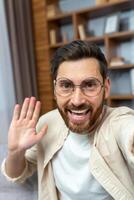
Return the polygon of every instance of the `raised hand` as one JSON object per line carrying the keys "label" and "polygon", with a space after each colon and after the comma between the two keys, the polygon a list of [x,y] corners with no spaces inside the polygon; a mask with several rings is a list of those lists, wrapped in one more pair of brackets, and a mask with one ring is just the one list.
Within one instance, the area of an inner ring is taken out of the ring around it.
{"label": "raised hand", "polygon": [[44,125],[44,126],[38,134],[36,132],[36,125],[39,117],[41,105],[40,101],[36,101],[36,98],[34,97],[30,97],[32,98],[26,98],[21,108],[21,106],[17,104],[15,107],[13,115],[13,118],[9,129],[8,140],[8,149],[10,153],[13,152],[25,151],[24,152],[32,146],[40,141],[44,135],[47,129],[47,125]]}

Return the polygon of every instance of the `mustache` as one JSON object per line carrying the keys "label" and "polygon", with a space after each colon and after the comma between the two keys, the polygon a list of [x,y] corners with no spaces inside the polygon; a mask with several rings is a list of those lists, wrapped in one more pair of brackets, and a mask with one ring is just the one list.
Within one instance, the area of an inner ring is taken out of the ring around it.
{"label": "mustache", "polygon": [[78,106],[72,105],[66,107],[65,110],[72,110],[79,111],[87,109],[91,111],[93,110],[92,106],[90,105],[84,104],[82,104]]}

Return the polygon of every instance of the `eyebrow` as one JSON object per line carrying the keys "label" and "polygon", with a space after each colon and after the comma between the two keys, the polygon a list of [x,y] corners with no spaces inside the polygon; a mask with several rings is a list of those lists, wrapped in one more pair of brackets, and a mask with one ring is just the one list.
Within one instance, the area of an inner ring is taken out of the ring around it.
{"label": "eyebrow", "polygon": [[[83,81],[91,79],[91,80],[94,79],[99,81],[102,82],[101,80],[100,80],[96,77],[88,77],[84,79],[79,82],[83,82]],[[74,81],[66,77],[60,77],[55,80],[57,80],[62,79],[60,80],[64,79],[63,80],[65,79],[70,81],[74,83]]]}

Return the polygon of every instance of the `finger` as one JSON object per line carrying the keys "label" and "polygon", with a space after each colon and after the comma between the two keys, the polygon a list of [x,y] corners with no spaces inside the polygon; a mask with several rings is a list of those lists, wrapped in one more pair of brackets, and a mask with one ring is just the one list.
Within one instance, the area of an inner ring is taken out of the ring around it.
{"label": "finger", "polygon": [[41,102],[39,101],[37,101],[35,107],[34,112],[32,118],[32,120],[36,123],[37,123],[40,113],[41,106]]}
{"label": "finger", "polygon": [[48,127],[46,124],[37,135],[36,133],[36,137],[37,143],[43,138],[47,131]]}
{"label": "finger", "polygon": [[20,115],[20,119],[24,119],[26,117],[29,104],[30,99],[29,98],[25,98],[24,103],[23,103]]}
{"label": "finger", "polygon": [[18,104],[16,104],[14,109],[13,116],[13,120],[18,120],[19,119],[20,111],[20,105]]}
{"label": "finger", "polygon": [[33,115],[36,101],[36,98],[35,97],[31,97],[30,100],[28,109],[26,117],[27,119],[31,119]]}

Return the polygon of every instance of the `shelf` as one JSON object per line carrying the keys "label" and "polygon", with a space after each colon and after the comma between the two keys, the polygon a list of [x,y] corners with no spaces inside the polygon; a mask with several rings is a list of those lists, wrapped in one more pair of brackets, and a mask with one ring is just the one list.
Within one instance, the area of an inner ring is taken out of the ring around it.
{"label": "shelf", "polygon": [[[109,35],[101,36],[96,36],[86,37],[85,41],[86,40],[90,42],[94,42],[98,44],[103,44],[105,41],[105,37],[108,37],[110,39],[117,39],[119,41],[124,40],[122,39],[134,38],[134,31],[128,31],[124,32],[120,33],[122,32],[120,32]],[[134,66],[134,64],[124,64],[124,65],[112,67],[108,67],[111,69],[122,68],[133,68]],[[51,45],[48,47],[52,48],[56,48],[60,47],[65,44],[67,43],[60,42],[58,43],[54,44],[56,45]]]}
{"label": "shelf", "polygon": [[110,39],[118,40],[119,41],[123,41],[121,40],[125,41],[123,40],[133,39],[134,37],[134,31],[122,31],[124,32],[119,32],[108,34],[105,35]]}
{"label": "shelf", "polygon": [[92,37],[87,37],[86,40],[90,42],[97,42],[95,43],[100,44],[104,43],[105,39],[105,37],[103,36],[90,36]]}
{"label": "shelf", "polygon": [[106,15],[112,14],[114,12],[122,11],[134,8],[134,1],[123,0],[119,2],[110,2],[102,5],[94,6],[89,8],[83,9],[77,11],[76,14],[83,15],[83,14],[87,16],[87,18],[93,18],[100,17]]}
{"label": "shelf", "polygon": [[69,12],[71,13],[62,13],[58,14],[55,16],[48,18],[47,19],[48,22],[51,22],[64,19],[67,18],[71,18],[73,14],[74,13]]}
{"label": "shelf", "polygon": [[48,18],[47,17],[47,21],[52,21],[59,20],[63,18],[69,17],[75,14],[78,15],[84,15],[89,18],[90,16],[90,18],[94,18],[106,15],[110,15],[108,14],[119,11],[122,11],[134,8],[134,1],[123,0],[119,2],[111,2],[101,5],[90,7],[84,9],[80,9],[76,11],[68,12],[63,12],[65,13],[58,11],[60,12],[56,14],[58,15]]}
{"label": "shelf", "polygon": [[115,69],[119,70],[117,69],[123,69],[121,70],[125,69],[129,69],[134,68],[134,64],[125,64],[118,66],[119,65],[115,66],[109,66],[109,69],[117,70]]}
{"label": "shelf", "polygon": [[110,98],[110,100],[133,100],[134,99],[134,95],[111,95]]}

